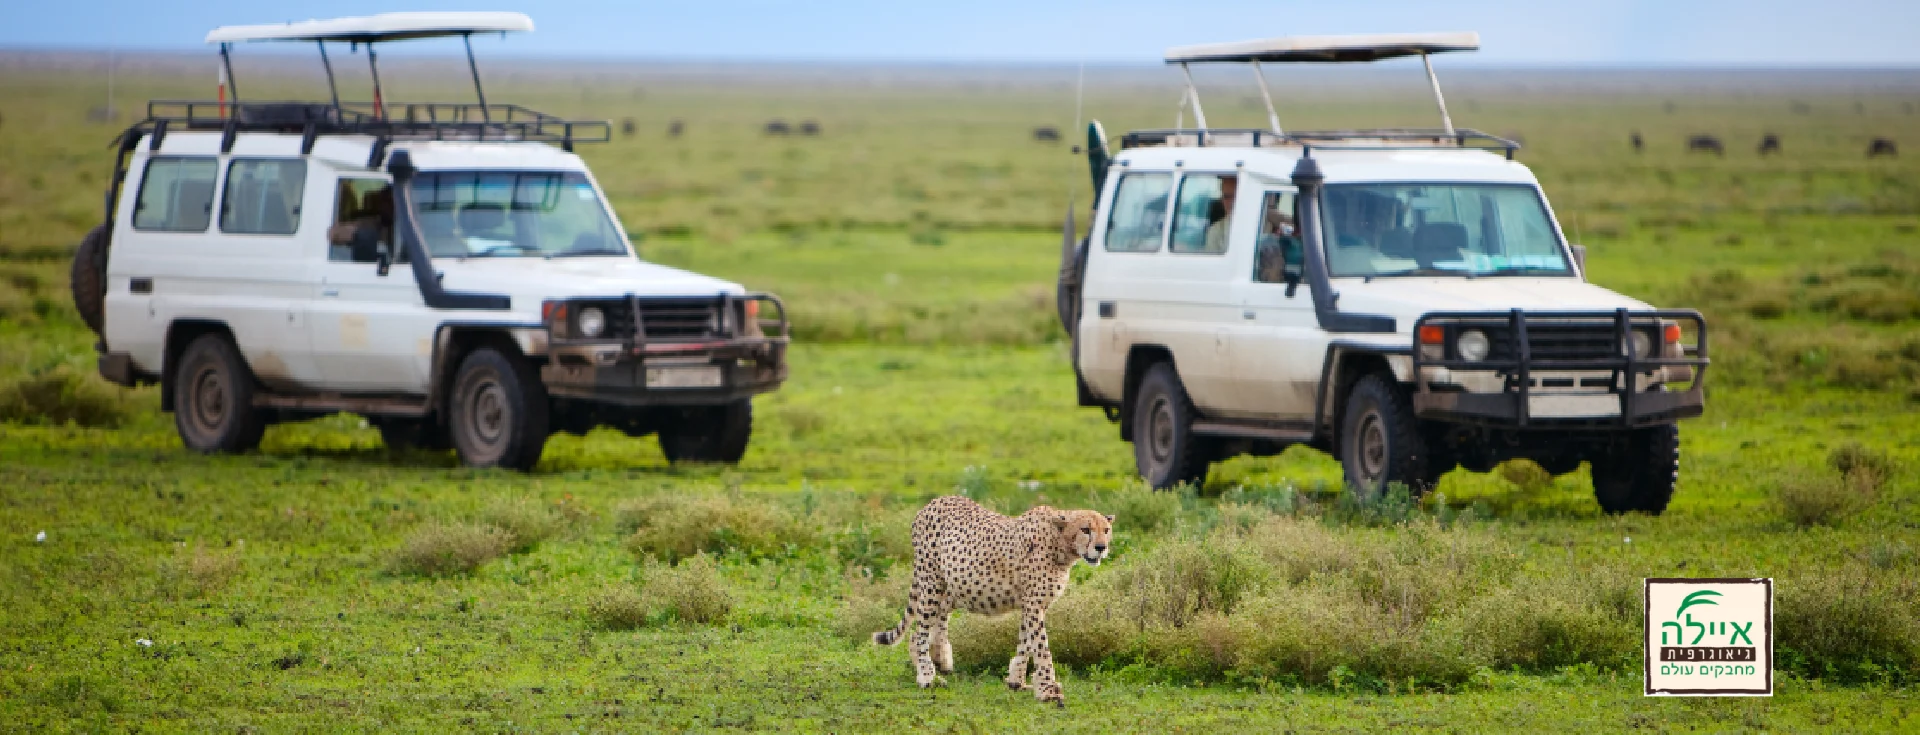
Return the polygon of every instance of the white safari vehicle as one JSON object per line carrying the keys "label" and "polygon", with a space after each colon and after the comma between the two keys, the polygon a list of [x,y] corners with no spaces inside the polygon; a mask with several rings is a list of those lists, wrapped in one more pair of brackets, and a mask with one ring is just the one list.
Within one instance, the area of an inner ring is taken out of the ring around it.
{"label": "white safari vehicle", "polygon": [[1098,122],[1089,127],[1088,151],[1098,202],[1088,239],[1063,242],[1060,312],[1073,337],[1081,405],[1100,407],[1133,445],[1139,472],[1156,488],[1204,480],[1209,463],[1243,453],[1272,454],[1297,443],[1323,449],[1342,461],[1348,486],[1367,494],[1399,482],[1420,493],[1455,466],[1482,472],[1509,458],[1530,458],[1557,475],[1590,461],[1596,497],[1606,512],[1662,512],[1672,495],[1678,472],[1678,420],[1702,413],[1706,323],[1696,311],[1658,310],[1585,281],[1582,248],[1567,243],[1533,173],[1513,159],[1516,143],[1453,126],[1434,81],[1442,128],[1316,132],[1282,131],[1259,66],[1263,62],[1350,62],[1478,48],[1477,33],[1279,39],[1176,48],[1165,57],[1170,64],[1250,63],[1268,107],[1269,129],[1211,129],[1189,75],[1180,117],[1190,104],[1197,127],[1129,132],[1111,155]]}
{"label": "white safari vehicle", "polygon": [[[739,461],[751,433],[751,396],[779,387],[786,378],[786,315],[778,300],[728,282],[641,261],[574,144],[607,140],[607,123],[570,121],[517,106],[487,103],[475,68],[476,103],[400,103],[383,100],[374,48],[393,40],[532,30],[531,20],[517,13],[402,13],[213,30],[223,62],[219,100],[149,102],[148,118],[124,132],[106,201],[107,223],[88,235],[73,265],[76,302],[100,337],[99,372],[120,385],[157,382],[187,447],[204,452],[250,450],[269,423],[347,411],[367,416],[390,444],[454,449],[470,466],[532,467],[550,434],[611,426],[635,436],[655,433],[670,460]],[[231,76],[231,45],[267,39],[316,43],[333,87],[328,44],[364,47],[374,84],[372,102],[263,102],[242,100]]]}

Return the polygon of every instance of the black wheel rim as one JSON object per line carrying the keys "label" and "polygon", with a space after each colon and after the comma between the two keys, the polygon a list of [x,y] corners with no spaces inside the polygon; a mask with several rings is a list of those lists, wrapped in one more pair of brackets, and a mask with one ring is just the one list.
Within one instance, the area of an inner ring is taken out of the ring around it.
{"label": "black wheel rim", "polygon": [[197,366],[188,382],[189,390],[187,409],[194,425],[206,433],[216,433],[225,422],[230,408],[229,404],[226,378],[220,369],[211,363]]}

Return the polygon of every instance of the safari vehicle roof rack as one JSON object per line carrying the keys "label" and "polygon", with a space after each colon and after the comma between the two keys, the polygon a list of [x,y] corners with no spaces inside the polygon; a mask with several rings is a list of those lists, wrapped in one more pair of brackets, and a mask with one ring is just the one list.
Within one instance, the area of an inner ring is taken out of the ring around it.
{"label": "safari vehicle roof rack", "polygon": [[1308,150],[1389,150],[1453,148],[1503,151],[1509,160],[1520,147],[1518,142],[1472,129],[1460,128],[1451,130],[1410,128],[1321,131],[1299,131],[1283,133],[1251,128],[1214,129],[1194,128],[1190,129],[1163,129],[1130,131],[1121,137],[1121,149],[1141,147],[1265,147],[1298,146]]}
{"label": "safari vehicle roof rack", "polygon": [[[128,148],[144,134],[154,133],[155,146],[168,130],[219,130],[226,133],[223,150],[230,147],[236,132],[300,133],[307,136],[302,150],[310,151],[314,136],[352,134],[394,139],[521,141],[554,143],[571,152],[574,142],[607,142],[612,136],[609,122],[572,120],[518,106],[487,103],[470,40],[475,33],[532,32],[534,24],[525,14],[506,12],[407,12],[279,24],[220,27],[207,34],[206,43],[218,44],[222,66],[217,100],[155,100],[148,103],[147,117],[124,132],[118,144]],[[452,36],[462,37],[478,103],[389,103],[384,100],[375,48],[380,43]],[[329,84],[330,102],[281,101],[241,102],[232,70],[232,45],[258,41],[309,41],[316,44]],[[365,45],[373,87],[372,102],[342,102],[327,52],[327,43],[347,43],[354,52]]]}
{"label": "safari vehicle roof rack", "polygon": [[[1297,145],[1323,149],[1371,149],[1451,147],[1504,150],[1511,159],[1518,143],[1470,129],[1456,129],[1449,115],[1429,58],[1432,53],[1478,50],[1480,37],[1474,32],[1435,33],[1281,37],[1259,40],[1174,47],[1165,52],[1165,62],[1180,67],[1186,82],[1173,130],[1140,130],[1123,137],[1123,147],[1154,145]],[[1260,63],[1353,63],[1416,55],[1421,58],[1442,120],[1438,130],[1410,129],[1286,132],[1282,128]],[[1188,66],[1199,63],[1247,63],[1253,70],[1268,115],[1269,129],[1210,129]],[[1187,107],[1191,105],[1197,127],[1186,128],[1184,121]]]}

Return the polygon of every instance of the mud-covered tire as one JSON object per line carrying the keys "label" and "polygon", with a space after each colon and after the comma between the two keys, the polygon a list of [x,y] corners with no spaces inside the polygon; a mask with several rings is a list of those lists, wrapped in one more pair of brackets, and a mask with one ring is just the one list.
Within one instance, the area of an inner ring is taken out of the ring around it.
{"label": "mud-covered tire", "polygon": [[448,413],[450,441],[464,463],[473,467],[501,467],[525,471],[534,467],[541,457],[549,432],[549,397],[532,366],[514,350],[490,345],[474,349],[461,361],[449,399]]}
{"label": "mud-covered tire", "polygon": [[750,442],[753,417],[751,399],[741,399],[721,406],[707,406],[678,409],[660,425],[656,435],[662,451],[670,462],[702,462],[736,464],[743,458]]}
{"label": "mud-covered tire", "polygon": [[200,453],[236,453],[250,451],[258,446],[268,423],[264,412],[253,407],[254,379],[236,347],[224,334],[211,333],[198,336],[181,352],[173,371],[173,412],[177,430],[187,448]]}
{"label": "mud-covered tire", "polygon": [[1204,484],[1213,450],[1208,442],[1191,431],[1195,410],[1172,363],[1159,362],[1149,368],[1137,388],[1133,408],[1132,438],[1137,469],[1142,478],[1154,489],[1168,489],[1183,483]]}
{"label": "mud-covered tire", "polygon": [[1391,483],[1402,483],[1415,495],[1425,492],[1438,477],[1430,471],[1431,458],[1406,393],[1386,376],[1376,374],[1363,377],[1354,384],[1344,405],[1339,448],[1346,483],[1350,491],[1372,498],[1380,496]]}
{"label": "mud-covered tire", "polygon": [[1594,459],[1591,468],[1595,497],[1605,513],[1616,514],[1639,511],[1659,516],[1666,509],[1676,488],[1679,468],[1679,434],[1677,424],[1631,430],[1614,450]]}
{"label": "mud-covered tire", "polygon": [[378,419],[376,426],[386,447],[398,451],[414,450],[429,451],[446,451],[452,447],[447,428],[440,425],[430,418],[416,419],[390,419]]}
{"label": "mud-covered tire", "polygon": [[110,236],[107,226],[103,224],[95,227],[82,239],[76,250],[70,271],[70,286],[75,307],[84,323],[98,335],[104,336],[104,299],[106,291],[106,267]]}

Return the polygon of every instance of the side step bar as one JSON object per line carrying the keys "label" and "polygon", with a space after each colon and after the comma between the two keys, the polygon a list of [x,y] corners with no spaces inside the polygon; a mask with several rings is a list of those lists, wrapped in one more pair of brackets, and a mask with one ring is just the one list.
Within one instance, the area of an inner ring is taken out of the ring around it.
{"label": "side step bar", "polygon": [[1245,423],[1214,420],[1194,421],[1191,427],[1192,432],[1198,435],[1271,440],[1284,443],[1309,443],[1313,438],[1313,432],[1305,425],[1279,425],[1259,423]]}
{"label": "side step bar", "polygon": [[408,396],[346,396],[335,394],[289,395],[256,393],[253,402],[254,407],[308,411],[333,411],[385,416],[408,417],[416,418],[425,416],[430,410],[426,397]]}

